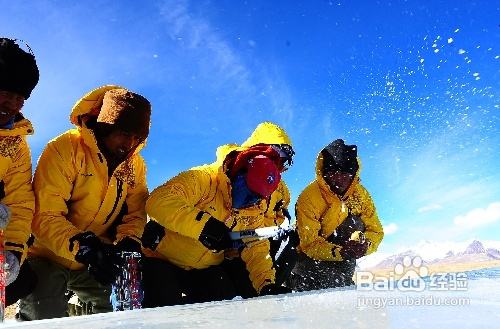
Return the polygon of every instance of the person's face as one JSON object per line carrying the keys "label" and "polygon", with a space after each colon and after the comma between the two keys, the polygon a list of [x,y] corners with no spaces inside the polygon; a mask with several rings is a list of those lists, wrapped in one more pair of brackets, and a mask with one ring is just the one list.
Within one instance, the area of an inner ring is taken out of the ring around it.
{"label": "person's face", "polygon": [[102,144],[104,147],[108,157],[112,160],[121,162],[125,160],[129,153],[142,142],[142,138],[136,134],[127,132],[122,130],[115,129],[108,135],[102,138]]}
{"label": "person's face", "polygon": [[322,174],[325,180],[330,187],[332,191],[338,195],[343,195],[347,190],[351,184],[354,178],[353,174],[343,172],[335,171],[329,171]]}
{"label": "person's face", "polygon": [[13,92],[0,90],[0,126],[6,125],[11,119],[13,117],[18,113],[19,113],[23,106],[25,100],[23,96]]}

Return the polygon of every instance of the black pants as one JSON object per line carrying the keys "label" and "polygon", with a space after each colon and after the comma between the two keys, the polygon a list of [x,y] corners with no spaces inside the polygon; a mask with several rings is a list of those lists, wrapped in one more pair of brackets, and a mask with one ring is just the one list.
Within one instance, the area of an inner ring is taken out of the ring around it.
{"label": "black pants", "polygon": [[221,266],[214,266],[204,269],[185,270],[167,262],[159,259],[146,257],[142,259],[143,287],[144,293],[143,308],[214,301],[233,299],[236,295],[233,283]]}
{"label": "black pants", "polygon": [[297,263],[289,279],[288,286],[295,291],[305,291],[332,288],[354,285],[352,278],[354,274],[356,263],[356,259],[340,261],[321,261],[315,260],[301,253]]}
{"label": "black pants", "polygon": [[37,284],[38,280],[36,273],[33,271],[28,262],[25,262],[21,265],[19,274],[15,281],[6,287],[6,307],[15,303],[20,299],[30,294],[35,288]]}
{"label": "black pants", "polygon": [[[278,285],[285,283],[289,276],[297,261],[297,256],[296,247],[298,244],[298,237],[296,231],[292,231],[280,239],[269,239],[270,243],[270,255],[273,261],[273,265],[276,271],[275,283]],[[225,260],[222,265],[233,281],[235,286],[237,295],[246,298],[256,297],[258,295],[249,278],[249,273],[247,270],[245,264],[240,257],[229,260]]]}
{"label": "black pants", "polygon": [[[298,258],[297,263],[290,276],[288,282],[288,287],[296,291],[303,291],[341,287],[354,285],[352,278],[354,274],[356,263],[356,259],[350,259],[342,261],[321,261],[313,259],[301,253]],[[346,218],[327,239],[330,242],[339,245],[344,245],[350,238],[354,231],[365,232],[365,225],[359,216],[350,214]]]}

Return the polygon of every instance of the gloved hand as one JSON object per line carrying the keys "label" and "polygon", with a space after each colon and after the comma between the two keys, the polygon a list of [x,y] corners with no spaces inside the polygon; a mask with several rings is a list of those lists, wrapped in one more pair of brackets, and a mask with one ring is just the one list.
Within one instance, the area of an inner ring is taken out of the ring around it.
{"label": "gloved hand", "polygon": [[291,289],[287,287],[274,284],[268,284],[262,288],[260,292],[260,296],[269,295],[274,295],[290,293],[293,291]]}
{"label": "gloved hand", "polygon": [[88,272],[92,275],[95,280],[102,285],[109,285],[113,283],[119,275],[122,264],[123,263],[120,257],[118,257],[115,250],[112,245],[103,244],[104,248],[102,253],[99,253],[99,258],[97,262],[89,264],[87,268]]}
{"label": "gloved hand", "polygon": [[199,237],[199,240],[206,248],[215,252],[219,252],[226,249],[231,247],[232,243],[229,235],[230,229],[222,222],[212,217],[211,216],[206,223]]}
{"label": "gloved hand", "polygon": [[142,245],[146,248],[150,249],[154,251],[158,245],[165,235],[165,228],[155,221],[150,219],[145,226],[143,234],[141,238]]}
{"label": "gloved hand", "polygon": [[0,229],[5,229],[7,226],[10,220],[11,214],[10,208],[7,206],[1,203],[0,204]]}
{"label": "gloved hand", "polygon": [[134,252],[141,253],[141,244],[135,240],[129,237],[125,237],[117,243],[115,247],[118,253],[119,252]]}
{"label": "gloved hand", "polygon": [[88,231],[77,234],[70,239],[70,249],[71,251],[76,240],[79,244],[79,250],[75,256],[75,260],[83,264],[87,265],[91,263],[95,263],[97,259],[97,254],[100,250],[102,246],[102,242],[100,240],[93,232]]}
{"label": "gloved hand", "polygon": [[19,274],[20,268],[20,263],[21,255],[19,252],[13,251],[5,251],[4,255],[5,257],[6,284],[7,286],[9,285],[16,280]]}
{"label": "gloved hand", "polygon": [[357,259],[362,257],[365,256],[368,248],[369,243],[368,240],[367,240],[363,242],[359,242],[354,240],[351,240],[347,241],[343,248],[342,247],[341,254],[343,259]]}
{"label": "gloved hand", "polygon": [[79,250],[75,256],[75,260],[87,266],[89,273],[93,276],[95,280],[103,285],[108,285],[114,282],[119,272],[119,267],[121,263],[121,259],[117,255],[116,247],[108,244],[102,243],[98,237],[93,232],[87,231],[76,235],[70,239],[70,247],[76,239],[79,243]]}

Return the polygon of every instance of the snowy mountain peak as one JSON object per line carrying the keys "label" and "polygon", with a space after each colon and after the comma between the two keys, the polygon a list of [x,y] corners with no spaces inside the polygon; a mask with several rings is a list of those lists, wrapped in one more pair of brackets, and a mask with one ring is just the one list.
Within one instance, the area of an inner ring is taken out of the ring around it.
{"label": "snowy mountain peak", "polygon": [[477,254],[486,253],[486,251],[483,245],[480,241],[476,240],[474,240],[466,249],[464,252],[464,254]]}
{"label": "snowy mountain peak", "polygon": [[495,259],[500,259],[500,251],[497,249],[492,248],[488,248],[487,250],[486,248],[486,252],[489,257]]}
{"label": "snowy mountain peak", "polygon": [[405,257],[409,256],[409,257],[413,258],[417,256],[420,256],[413,250],[407,250],[407,251],[397,254],[390,256],[378,263],[375,267],[382,268],[391,268],[395,266],[397,264],[402,264]]}
{"label": "snowy mountain peak", "polygon": [[[471,242],[467,241],[457,245],[443,244],[442,248],[438,243],[431,243],[423,242],[411,249],[407,249],[403,252],[391,255],[387,255],[377,258],[373,257],[373,263],[369,257],[363,260],[365,262],[360,264],[360,268],[366,268],[389,269],[393,268],[398,264],[402,264],[405,257],[408,256],[412,258],[416,256],[420,256],[425,266],[431,266],[439,264],[449,266],[459,264],[477,264],[483,262],[500,261],[500,244],[495,241],[485,241],[484,243],[478,240],[474,240]],[[498,266],[496,262],[492,265]]]}

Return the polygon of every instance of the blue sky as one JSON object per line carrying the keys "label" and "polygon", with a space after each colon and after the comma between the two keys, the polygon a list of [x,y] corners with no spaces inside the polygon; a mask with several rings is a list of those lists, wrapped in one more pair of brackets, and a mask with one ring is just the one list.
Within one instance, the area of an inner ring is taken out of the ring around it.
{"label": "blue sky", "polygon": [[299,1],[51,1],[43,0],[22,2],[0,0],[0,30],[2,35],[26,40],[36,54],[41,73],[40,83],[22,112],[35,124],[36,134],[29,139],[35,163],[47,141],[70,128],[68,116],[75,101],[88,91],[103,84],[119,84],[145,95],[153,104],[152,130],[144,154],[148,167],[148,183],[152,189],[180,171],[199,164],[213,162],[217,145],[243,142],[260,121],[272,121],[284,127],[291,137],[297,154],[294,166],[284,176],[295,201],[299,193],[314,177],[314,161],[321,148],[338,137],[357,144],[362,162],[362,182],[371,192],[387,234],[380,250],[388,251],[422,241],[461,241],[474,238],[496,240],[500,231],[500,143],[499,124],[500,52],[499,3],[495,1]]}

